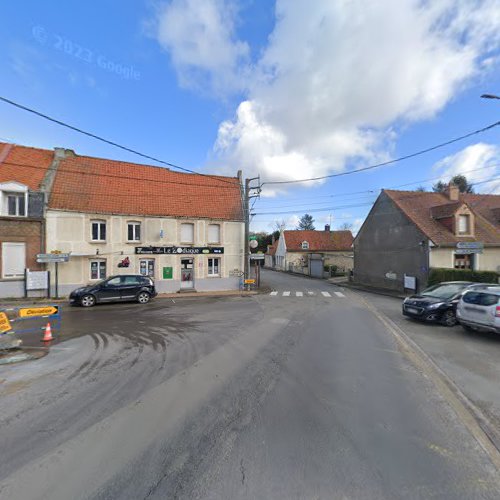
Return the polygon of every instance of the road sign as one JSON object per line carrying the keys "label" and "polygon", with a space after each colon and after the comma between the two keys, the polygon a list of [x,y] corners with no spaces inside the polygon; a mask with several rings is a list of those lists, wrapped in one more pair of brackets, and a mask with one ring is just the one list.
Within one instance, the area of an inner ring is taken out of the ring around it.
{"label": "road sign", "polygon": [[255,284],[255,281],[257,280],[253,279],[245,279],[244,282],[244,284]]}
{"label": "road sign", "polygon": [[19,316],[24,318],[37,317],[54,315],[58,313],[58,306],[44,306],[42,307],[23,308],[19,309]]}
{"label": "road sign", "polygon": [[0,312],[0,333],[4,333],[12,329],[11,328],[10,322],[5,312]]}
{"label": "road sign", "polygon": [[263,260],[265,259],[265,255],[263,254],[250,254],[250,260]]}
{"label": "road sign", "polygon": [[250,235],[249,238],[249,240],[257,240],[257,236],[255,235]]}
{"label": "road sign", "polygon": [[457,249],[481,249],[481,251],[484,247],[484,243],[482,242],[459,242],[455,245]]}
{"label": "road sign", "polygon": [[254,239],[255,240],[250,240],[249,243],[250,248],[254,249],[258,247],[258,241]]}
{"label": "road sign", "polygon": [[51,263],[68,262],[69,260],[70,254],[66,253],[62,253],[56,254],[57,253],[53,253],[49,254],[37,254],[37,262],[40,263]]}

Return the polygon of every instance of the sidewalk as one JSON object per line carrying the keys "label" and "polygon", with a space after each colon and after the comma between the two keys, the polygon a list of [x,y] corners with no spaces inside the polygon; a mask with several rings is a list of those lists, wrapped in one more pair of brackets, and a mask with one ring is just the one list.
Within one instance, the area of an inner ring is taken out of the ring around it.
{"label": "sidewalk", "polygon": [[332,281],[336,279],[334,278],[327,280],[331,283],[350,289],[367,292],[375,294],[387,296],[400,299],[404,299],[407,295],[400,293],[402,292],[378,288],[350,282],[349,281],[341,282]]}

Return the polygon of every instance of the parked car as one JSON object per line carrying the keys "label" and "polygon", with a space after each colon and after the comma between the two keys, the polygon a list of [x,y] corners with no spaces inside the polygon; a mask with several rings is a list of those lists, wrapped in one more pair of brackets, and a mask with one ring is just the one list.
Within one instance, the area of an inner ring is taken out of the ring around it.
{"label": "parked car", "polygon": [[466,289],[480,285],[485,285],[469,282],[445,282],[437,284],[426,289],[419,294],[408,297],[403,301],[402,310],[403,315],[419,320],[441,323],[446,326],[453,326],[457,323],[456,314],[456,307],[461,295]]}
{"label": "parked car", "polygon": [[467,330],[476,330],[500,333],[500,286],[489,286],[466,291],[462,296],[458,304],[456,313],[458,321]]}
{"label": "parked car", "polygon": [[110,277],[97,283],[85,287],[79,288],[71,292],[69,299],[71,304],[87,307],[93,306],[97,303],[102,303],[122,301],[136,301],[142,304],[148,303],[151,298],[156,296],[157,294],[153,280],[149,277],[140,275],[119,275]]}

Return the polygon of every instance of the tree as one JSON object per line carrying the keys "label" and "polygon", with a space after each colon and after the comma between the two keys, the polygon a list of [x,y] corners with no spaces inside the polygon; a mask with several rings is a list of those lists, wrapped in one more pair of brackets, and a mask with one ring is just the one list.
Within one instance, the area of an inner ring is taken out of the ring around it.
{"label": "tree", "polygon": [[313,230],[315,229],[314,224],[314,220],[312,216],[308,214],[303,214],[305,215],[300,218],[297,228],[299,230]]}
{"label": "tree", "polygon": [[416,188],[416,191],[419,192],[426,192],[427,190],[425,186],[420,186]]}
{"label": "tree", "polygon": [[[459,189],[459,193],[473,193],[473,185],[469,183],[465,175],[458,174],[458,175],[453,176],[450,182],[453,182]],[[449,185],[439,180],[432,188],[434,192],[444,193]]]}
{"label": "tree", "polygon": [[345,222],[340,225],[339,230],[350,231],[352,231],[354,226],[353,225],[353,224],[349,222]]}

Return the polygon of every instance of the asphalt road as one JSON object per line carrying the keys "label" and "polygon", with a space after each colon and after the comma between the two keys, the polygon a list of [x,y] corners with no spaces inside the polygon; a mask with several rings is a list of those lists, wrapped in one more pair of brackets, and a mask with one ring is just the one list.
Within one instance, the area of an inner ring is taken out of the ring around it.
{"label": "asphalt road", "polygon": [[143,307],[135,304],[103,305],[90,310],[72,309],[64,318],[64,335],[72,338],[55,346],[47,357],[30,363],[0,367],[0,498],[17,499],[220,499],[294,499],[499,498],[498,470],[430,380],[408,361],[383,323],[354,294],[323,282],[266,271],[262,278],[277,294],[213,299],[157,300]]}

